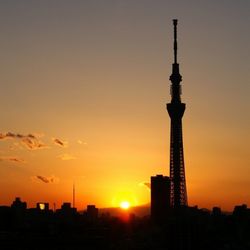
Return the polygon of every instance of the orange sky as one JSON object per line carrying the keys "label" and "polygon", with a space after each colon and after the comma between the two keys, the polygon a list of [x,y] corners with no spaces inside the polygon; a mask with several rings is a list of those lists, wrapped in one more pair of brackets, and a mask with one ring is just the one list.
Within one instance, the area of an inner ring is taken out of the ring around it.
{"label": "orange sky", "polygon": [[17,195],[31,206],[40,201],[55,203],[58,208],[63,201],[72,201],[72,184],[76,184],[76,205],[80,210],[88,204],[95,204],[99,207],[118,206],[122,200],[129,200],[133,206],[150,203],[150,191],[144,184],[150,182],[150,176],[158,174],[169,175],[169,142],[170,122],[165,106],[170,100],[169,81],[172,60],[172,18],[179,18],[178,37],[180,70],[183,77],[183,91],[182,100],[187,106],[183,121],[185,161],[189,204],[210,208],[215,205],[231,210],[235,204],[250,203],[249,150],[250,137],[249,132],[250,119],[249,114],[250,45],[248,29],[250,4],[246,1],[229,1],[221,3],[214,1],[153,1],[82,1],[44,1],[40,4],[26,0],[0,4],[0,26],[2,37],[0,44],[2,51],[0,62],[1,101],[0,152],[0,204],[10,204]]}

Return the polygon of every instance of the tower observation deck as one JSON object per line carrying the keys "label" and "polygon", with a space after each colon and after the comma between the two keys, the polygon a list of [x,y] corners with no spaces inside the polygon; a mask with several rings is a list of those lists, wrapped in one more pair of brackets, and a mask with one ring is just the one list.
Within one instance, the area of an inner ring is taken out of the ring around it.
{"label": "tower observation deck", "polygon": [[185,174],[184,157],[183,141],[182,132],[182,119],[185,109],[185,103],[181,103],[181,85],[182,77],[179,72],[179,65],[177,62],[177,20],[175,19],[173,20],[174,30],[174,62],[172,65],[172,73],[170,77],[171,85],[171,102],[167,104],[167,110],[171,120],[170,145],[170,203],[171,207],[176,208],[188,205]]}

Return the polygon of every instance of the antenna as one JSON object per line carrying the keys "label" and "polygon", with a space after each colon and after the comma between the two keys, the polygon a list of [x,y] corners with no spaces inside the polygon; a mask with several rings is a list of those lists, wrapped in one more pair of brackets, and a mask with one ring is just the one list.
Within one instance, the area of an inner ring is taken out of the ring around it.
{"label": "antenna", "polygon": [[177,25],[178,21],[177,19],[173,19],[174,31],[174,63],[177,64]]}
{"label": "antenna", "polygon": [[75,183],[73,181],[73,208],[75,208]]}

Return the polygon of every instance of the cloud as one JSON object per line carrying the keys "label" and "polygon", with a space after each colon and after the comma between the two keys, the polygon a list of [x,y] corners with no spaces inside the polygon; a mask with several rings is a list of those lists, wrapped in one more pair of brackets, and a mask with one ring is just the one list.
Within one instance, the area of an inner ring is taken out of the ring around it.
{"label": "cloud", "polygon": [[59,178],[54,176],[54,175],[48,177],[39,175],[35,175],[37,176],[33,176],[31,177],[32,181],[38,181],[48,184],[57,183],[59,182]]}
{"label": "cloud", "polygon": [[25,147],[31,150],[33,150],[47,148],[49,147],[47,146],[43,143],[40,141],[36,139],[34,140],[35,139],[30,139],[28,136],[27,138],[23,138],[22,141],[21,141],[24,146],[27,146]]}
{"label": "cloud", "polygon": [[5,157],[0,157],[0,161],[7,161],[19,163],[24,163],[26,162],[22,159],[17,157],[7,156]]}
{"label": "cloud", "polygon": [[57,145],[61,147],[67,147],[68,142],[67,141],[63,141],[57,138],[52,138],[53,142]]}
{"label": "cloud", "polygon": [[72,155],[68,154],[61,154],[63,155],[59,155],[58,158],[60,158],[60,159],[65,161],[68,160],[72,160],[76,159],[76,157]]}
{"label": "cloud", "polygon": [[42,135],[29,134],[25,135],[17,133],[8,132],[6,133],[0,133],[0,140],[9,139],[13,139],[20,140],[23,146],[24,145],[27,149],[32,150],[47,148],[47,146],[39,139],[41,136]]}
{"label": "cloud", "polygon": [[146,187],[150,190],[151,188],[151,184],[148,182],[143,182],[139,183],[139,186]]}
{"label": "cloud", "polygon": [[25,138],[36,139],[38,138],[33,134],[24,135],[17,133],[8,132],[6,133],[0,133],[0,139],[21,139]]}
{"label": "cloud", "polygon": [[38,179],[45,183],[50,183],[50,179],[46,178],[48,177],[40,176],[36,176],[37,178]]}
{"label": "cloud", "polygon": [[83,142],[82,140],[78,140],[77,143],[81,145],[87,145],[87,142]]}

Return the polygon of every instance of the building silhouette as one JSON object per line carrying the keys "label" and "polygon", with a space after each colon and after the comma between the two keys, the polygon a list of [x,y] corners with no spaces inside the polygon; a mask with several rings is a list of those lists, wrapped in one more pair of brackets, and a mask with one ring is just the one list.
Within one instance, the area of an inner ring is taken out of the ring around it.
{"label": "building silhouette", "polygon": [[177,208],[183,206],[188,206],[185,175],[184,158],[183,142],[182,131],[182,119],[185,109],[185,103],[181,103],[181,85],[182,77],[179,72],[179,65],[177,62],[177,19],[173,19],[174,31],[174,62],[172,65],[172,73],[170,77],[171,85],[171,102],[167,104],[167,110],[171,119],[170,145],[170,191],[170,201],[171,207]]}
{"label": "building silhouette", "polygon": [[16,197],[14,201],[12,202],[11,207],[13,209],[19,211],[25,211],[27,207],[27,203],[26,202],[22,202],[20,197]]}
{"label": "building silhouette", "polygon": [[166,176],[161,175],[151,176],[151,218],[156,221],[159,221],[165,218],[166,218],[167,212],[170,207],[170,178]]}
{"label": "building silhouette", "polygon": [[89,219],[94,220],[98,218],[98,207],[97,209],[95,205],[87,205],[87,207],[86,214]]}
{"label": "building silhouette", "polygon": [[65,202],[61,205],[61,209],[55,210],[58,212],[64,215],[71,216],[76,214],[77,210],[77,209],[72,207],[70,202]]}

